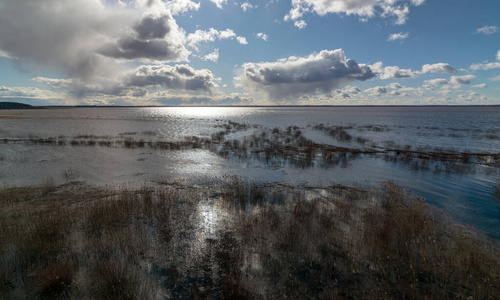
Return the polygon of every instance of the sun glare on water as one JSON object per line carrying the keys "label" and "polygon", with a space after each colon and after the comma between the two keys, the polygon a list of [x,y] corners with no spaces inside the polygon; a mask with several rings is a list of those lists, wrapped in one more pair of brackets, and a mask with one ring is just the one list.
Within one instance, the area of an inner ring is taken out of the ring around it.
{"label": "sun glare on water", "polygon": [[223,116],[229,116],[242,114],[244,108],[238,107],[159,107],[157,108],[147,108],[154,110],[154,115],[174,115],[182,117],[191,118],[215,118]]}

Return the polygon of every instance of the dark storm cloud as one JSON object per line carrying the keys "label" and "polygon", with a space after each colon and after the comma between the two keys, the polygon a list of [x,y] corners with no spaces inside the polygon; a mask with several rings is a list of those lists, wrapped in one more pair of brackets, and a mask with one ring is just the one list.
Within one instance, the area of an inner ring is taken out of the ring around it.
{"label": "dark storm cloud", "polygon": [[295,96],[318,92],[328,93],[334,90],[343,84],[355,81],[362,81],[370,79],[377,75],[366,65],[356,63],[356,61],[346,58],[343,50],[338,49],[332,51],[324,50],[319,53],[311,55],[307,57],[291,57],[274,62],[252,63],[247,63],[242,66],[242,74],[235,78],[237,84],[251,91],[263,92],[268,95],[271,100],[283,98],[290,96]]}

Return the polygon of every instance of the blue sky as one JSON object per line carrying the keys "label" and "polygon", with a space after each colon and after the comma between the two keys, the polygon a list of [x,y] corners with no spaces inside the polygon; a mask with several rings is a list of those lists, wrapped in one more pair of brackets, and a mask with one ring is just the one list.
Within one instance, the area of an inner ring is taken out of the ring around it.
{"label": "blue sky", "polygon": [[0,0],[0,101],[16,101],[37,105],[206,105],[339,105],[500,104],[500,0],[279,0],[272,1],[188,0],[22,0]]}

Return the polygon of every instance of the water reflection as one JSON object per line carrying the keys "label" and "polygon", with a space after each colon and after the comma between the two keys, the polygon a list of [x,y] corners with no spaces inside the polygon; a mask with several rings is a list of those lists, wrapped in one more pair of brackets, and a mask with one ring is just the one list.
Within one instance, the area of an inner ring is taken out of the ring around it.
{"label": "water reflection", "polygon": [[148,114],[157,117],[165,117],[169,116],[173,117],[190,118],[219,118],[223,117],[225,118],[233,116],[240,116],[245,115],[249,110],[241,107],[160,107],[156,108],[142,108]]}

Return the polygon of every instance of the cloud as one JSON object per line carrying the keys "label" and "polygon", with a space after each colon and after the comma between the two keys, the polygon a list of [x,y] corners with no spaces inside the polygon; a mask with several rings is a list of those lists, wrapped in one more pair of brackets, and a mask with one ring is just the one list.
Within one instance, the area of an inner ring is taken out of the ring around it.
{"label": "cloud", "polygon": [[389,66],[384,68],[380,76],[381,79],[398,79],[411,78],[415,78],[419,76],[421,72],[415,71],[410,70],[412,69],[401,69],[397,66]]}
{"label": "cloud", "polygon": [[392,89],[400,89],[404,87],[402,86],[398,83],[392,83],[388,85],[385,87]]}
{"label": "cloud", "polygon": [[500,60],[500,50],[498,50],[496,55],[496,59],[499,60]]}
{"label": "cloud", "polygon": [[479,28],[476,30],[476,34],[481,34],[490,35],[498,32],[499,30],[500,29],[496,26],[486,26]]}
{"label": "cloud", "polygon": [[354,94],[358,94],[362,91],[361,90],[359,87],[355,86],[347,86],[341,90],[343,93]]}
{"label": "cloud", "polygon": [[66,79],[58,79],[42,77],[37,77],[32,80],[38,82],[48,85],[57,91],[64,92],[68,98],[68,96],[72,98],[81,99],[96,96],[122,96],[143,95],[148,92],[143,88],[139,88],[130,86],[126,86],[118,80],[102,78],[93,82],[84,81],[76,78]]}
{"label": "cloud", "polygon": [[176,15],[180,14],[185,13],[191,10],[197,11],[200,7],[200,3],[196,3],[190,0],[169,0],[171,1],[164,2],[164,4],[169,11],[170,11],[172,15]]}
{"label": "cloud", "polygon": [[480,84],[479,84],[471,86],[473,88],[487,88],[487,85],[484,83]]}
{"label": "cloud", "polygon": [[435,64],[426,64],[422,66],[422,73],[456,73],[457,71],[455,68],[450,65],[446,63],[437,63]]}
{"label": "cloud", "polygon": [[166,89],[199,90],[204,90],[209,91],[218,85],[214,81],[214,77],[210,70],[204,69],[196,70],[187,65],[178,65],[172,66],[164,65],[160,66],[152,65],[145,65],[137,68],[124,77],[124,84],[130,86],[139,87],[160,86]]}
{"label": "cloud", "polygon": [[381,96],[379,95],[383,94],[387,93],[387,89],[385,87],[381,86],[376,86],[376,87],[365,89],[364,92],[372,96]]}
{"label": "cloud", "polygon": [[222,4],[228,3],[227,2],[227,0],[209,0],[213,3],[220,9],[222,9]]}
{"label": "cloud", "polygon": [[210,30],[198,30],[192,33],[187,36],[187,43],[189,47],[195,49],[193,50],[199,51],[199,44],[202,42],[215,41],[216,39],[220,40],[225,39],[232,39],[236,38],[240,44],[245,44],[247,43],[245,38],[236,35],[232,29],[228,29],[221,31],[217,30],[213,28],[208,29]]}
{"label": "cloud", "polygon": [[492,63],[475,64],[471,65],[470,68],[472,70],[488,70],[500,68],[500,62],[490,62]]}
{"label": "cloud", "polygon": [[98,49],[98,53],[108,57],[131,60],[168,62],[177,61],[187,61],[189,53],[184,46],[185,36],[183,32],[177,25],[169,11],[165,10],[161,12],[156,11],[152,13],[147,13],[143,15],[139,22],[134,25],[131,31],[119,38],[103,45]]}
{"label": "cloud", "polygon": [[450,83],[457,85],[461,85],[470,84],[471,80],[475,79],[477,77],[473,75],[465,75],[463,76],[452,76],[450,80]]}
{"label": "cloud", "polygon": [[426,0],[411,0],[412,4],[416,6],[422,5],[425,1]]}
{"label": "cloud", "polygon": [[405,33],[399,32],[401,33],[396,33],[389,35],[388,39],[386,40],[389,41],[402,40],[406,39],[409,35],[409,33]]}
{"label": "cloud", "polygon": [[254,6],[248,2],[243,2],[245,3],[241,4],[241,7],[244,12],[246,12],[246,11],[251,9],[255,7]]}
{"label": "cloud", "polygon": [[492,78],[489,79],[492,81],[500,81],[500,75],[499,75],[497,76],[496,76]]}
{"label": "cloud", "polygon": [[265,41],[268,41],[268,35],[264,33],[258,33],[257,32],[256,37],[261,39]]}
{"label": "cloud", "polygon": [[212,61],[216,63],[219,57],[219,50],[217,47],[214,51],[208,54],[203,57],[202,58],[202,59]]}
{"label": "cloud", "polygon": [[51,96],[55,96],[58,95],[50,91],[42,90],[37,88],[31,87],[6,87],[2,86],[1,88],[0,86],[0,99],[8,97],[9,98],[38,98],[42,96],[46,98],[49,94]]}
{"label": "cloud", "polygon": [[353,60],[347,59],[343,50],[338,49],[332,51],[324,50],[319,53],[312,54],[307,57],[291,57],[274,62],[246,63],[242,65],[241,75],[235,78],[237,85],[251,91],[264,93],[271,100],[320,92],[326,93],[332,91],[341,85],[358,80],[363,81],[375,77],[375,73],[366,65],[357,63]]}
{"label": "cloud", "polygon": [[[407,16],[409,13],[409,7],[406,5],[394,6],[396,5],[391,5],[386,2],[386,3],[381,5],[383,12],[381,15],[383,17],[394,17],[397,19],[393,22],[397,25],[402,25],[406,23],[408,17]],[[393,1],[387,1],[390,2],[395,2]]]}
{"label": "cloud", "polygon": [[409,10],[409,5],[417,6],[423,4],[424,0],[343,0],[293,0],[291,9],[288,14],[284,17],[285,21],[302,19],[305,13],[314,13],[323,16],[327,14],[341,14],[358,16],[363,20],[377,16],[384,18],[395,18],[395,24],[400,25],[405,24],[408,18]]}
{"label": "cloud", "polygon": [[248,43],[245,37],[237,36],[236,39],[238,42],[239,43],[244,45],[248,44]]}
{"label": "cloud", "polygon": [[91,96],[101,95],[142,97],[148,93],[148,89],[159,87],[166,89],[192,91],[202,91],[211,92],[217,85],[211,71],[205,69],[197,70],[187,65],[177,65],[173,66],[163,65],[144,65],[127,72],[118,78],[114,79],[98,78],[92,82],[83,81],[77,78],[65,79],[57,79],[41,77],[37,77],[32,80],[46,84],[55,89],[63,91],[73,97],[79,99]]}
{"label": "cloud", "polygon": [[30,68],[32,64],[63,72],[70,77],[86,79],[95,76],[114,76],[116,72],[124,70],[122,64],[115,59],[165,62],[187,60],[189,53],[183,46],[184,33],[178,26],[163,2],[156,0],[148,0],[146,4],[139,1],[135,7],[106,4],[99,0],[51,0],[50,2],[37,0],[25,0],[21,1],[3,1],[0,10],[0,50],[16,60],[20,64],[29,64],[26,69]]}
{"label": "cloud", "polygon": [[425,80],[424,83],[434,85],[443,85],[448,84],[448,80],[447,80],[443,78],[436,78],[438,79]]}
{"label": "cloud", "polygon": [[307,23],[303,20],[299,20],[294,22],[294,26],[295,26],[300,29],[304,29],[307,25]]}

